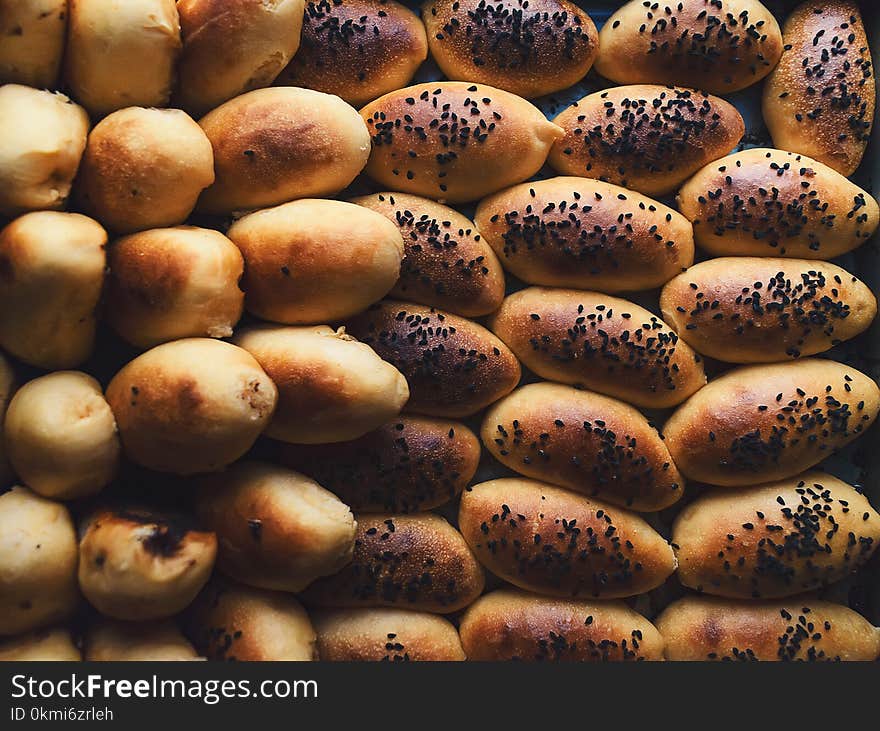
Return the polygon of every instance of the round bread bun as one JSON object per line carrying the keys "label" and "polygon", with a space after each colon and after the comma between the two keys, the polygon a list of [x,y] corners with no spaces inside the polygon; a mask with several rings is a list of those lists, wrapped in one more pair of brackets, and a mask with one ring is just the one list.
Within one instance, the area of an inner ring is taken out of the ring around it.
{"label": "round bread bun", "polygon": [[422,6],[422,18],[426,28],[431,54],[447,78],[484,83],[527,98],[542,96],[564,89],[581,80],[590,69],[598,53],[599,37],[594,23],[584,10],[568,0],[427,0]]}
{"label": "round bread bun", "polygon": [[114,417],[109,405],[104,398],[100,384],[88,374],[72,371],[57,371],[28,382],[17,391],[6,412],[3,435],[9,460],[19,478],[39,495],[56,500],[70,500],[94,495],[111,482],[117,471],[120,453],[120,446]]}
{"label": "round bread bun", "polygon": [[67,10],[68,0],[0,0],[0,35],[4,40],[0,47],[0,83],[17,83],[36,88],[54,88],[57,81],[65,45],[67,29]]}
{"label": "round bread bun", "polygon": [[[0,351],[0,424],[2,424],[10,401],[14,394],[17,383],[16,373],[10,361]],[[14,475],[8,457],[6,446],[3,439],[0,439],[0,490],[10,486],[14,479]]]}
{"label": "round bread bun", "polygon": [[77,662],[83,660],[80,651],[74,643],[68,630],[59,628],[53,628],[34,631],[11,639],[0,640],[0,662],[10,662],[33,661],[39,662],[52,661]]}
{"label": "round bread bun", "polygon": [[101,618],[91,625],[84,638],[84,660],[89,661],[109,662],[130,661],[143,662],[192,661],[202,659],[171,619],[141,623],[116,621]]}
{"label": "round bread bun", "polygon": [[193,338],[164,343],[137,357],[120,370],[109,384],[106,395],[117,421],[125,455],[134,462],[157,471],[188,474],[218,470],[238,459],[249,449],[271,419],[277,399],[277,389],[255,359],[243,349],[219,340]]}
{"label": "round bread bun", "polygon": [[393,0],[319,0],[306,3],[301,46],[293,59],[277,78],[276,84],[309,88],[338,96],[353,106],[359,107],[384,94],[406,86],[429,53],[423,25],[418,17],[408,8]]}

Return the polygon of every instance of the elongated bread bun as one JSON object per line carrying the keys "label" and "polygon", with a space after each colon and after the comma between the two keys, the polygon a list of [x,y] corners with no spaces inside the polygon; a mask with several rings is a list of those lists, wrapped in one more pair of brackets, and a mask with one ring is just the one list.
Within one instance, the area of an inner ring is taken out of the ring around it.
{"label": "elongated bread bun", "polygon": [[68,0],[0,0],[0,36],[4,39],[0,47],[0,83],[16,83],[38,88],[55,88],[64,51],[67,31],[67,12]]}
{"label": "elongated bread bun", "polygon": [[87,631],[84,642],[84,659],[88,661],[131,661],[135,662],[148,661],[189,661],[201,659],[193,647],[183,636],[172,620],[141,623],[103,620],[93,624]]}
{"label": "elongated bread bun", "polygon": [[74,643],[68,630],[59,628],[39,630],[6,640],[0,640],[0,662],[11,662],[34,661],[40,662],[51,661],[77,662],[83,660],[80,651]]}

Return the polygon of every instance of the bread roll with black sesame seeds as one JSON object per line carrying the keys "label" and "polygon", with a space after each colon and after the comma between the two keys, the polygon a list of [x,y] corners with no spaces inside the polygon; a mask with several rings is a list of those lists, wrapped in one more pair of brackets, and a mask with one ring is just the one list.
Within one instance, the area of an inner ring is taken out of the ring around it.
{"label": "bread roll with black sesame seeds", "polygon": [[748,257],[722,257],[701,262],[666,284],[661,294],[660,305],[664,319],[698,352],[716,359],[734,363],[773,362],[817,354],[854,337],[869,327],[877,312],[876,297],[863,282],[834,264],[812,260]]}
{"label": "bread roll with black sesame seeds", "polygon": [[529,178],[543,166],[553,142],[564,133],[530,103],[510,93],[493,87],[465,82],[441,81],[419,84],[386,94],[363,108],[361,112],[372,140],[372,148],[365,172],[383,187],[454,203],[472,201]]}
{"label": "bread roll with black sesame seeds", "polygon": [[[0,424],[4,422],[9,403],[15,393],[17,382],[16,374],[10,361],[0,351]],[[9,486],[15,477],[8,459],[7,449],[3,439],[0,439],[0,490]]]}
{"label": "bread roll with black sesame seeds", "polygon": [[799,5],[786,19],[783,29],[784,50],[780,61],[765,83],[763,91],[763,115],[776,147],[808,155],[846,176],[852,175],[862,160],[871,132],[875,106],[875,82],[870,49],[858,3],[852,0],[809,0]]}
{"label": "bread roll with black sesame seeds", "polygon": [[679,469],[690,479],[716,485],[731,486],[755,484],[791,477],[817,464],[840,448],[858,438],[874,421],[880,408],[880,389],[870,377],[851,367],[829,360],[809,358],[793,362],[743,366],[727,372],[715,379],[676,410],[663,427],[666,445]]}
{"label": "bread roll with black sesame seeds", "polygon": [[348,330],[376,351],[379,356],[396,367],[406,378],[411,393],[404,409],[410,412],[442,417],[461,418],[471,415],[510,392],[520,380],[521,372],[519,363],[509,348],[489,331],[472,321],[425,306],[390,300],[385,300],[348,322]]}
{"label": "bread roll with black sesame seeds", "polygon": [[173,622],[169,620],[139,623],[135,622],[125,622],[102,619],[93,623],[86,633],[84,640],[84,660],[93,662],[148,661],[192,661],[202,659]]}
{"label": "bread roll with black sesame seeds", "polygon": [[665,408],[681,403],[706,383],[702,360],[677,334],[655,315],[632,302],[596,292],[531,287],[508,296],[500,308],[489,320],[489,328],[508,345],[524,365],[542,378],[579,386],[646,408]]}
{"label": "bread roll with black sesame seeds", "polygon": [[549,179],[522,183],[485,198],[478,205],[475,222],[506,268],[517,277],[530,284],[617,292],[650,289],[660,286],[694,262],[693,228],[687,219],[673,209],[633,191],[593,179],[573,177],[555,177]]}
{"label": "bread roll with black sesame seeds", "polygon": [[10,662],[33,661],[40,662],[53,661],[77,662],[83,660],[80,651],[74,643],[68,630],[60,628],[49,628],[32,632],[16,637],[0,641],[0,662]]}
{"label": "bread roll with black sesame seeds", "polygon": [[355,511],[408,513],[432,509],[453,500],[474,477],[480,458],[480,443],[475,434],[463,424],[448,420],[406,415],[401,415],[355,440],[325,445],[283,445],[280,454],[281,462],[312,477],[320,484],[336,494]]}
{"label": "bread roll with black sesame seeds", "polygon": [[560,113],[553,121],[565,131],[565,136],[555,142],[547,162],[561,174],[594,178],[654,196],[670,195],[689,177],[705,165],[729,153],[740,140],[745,132],[744,122],[738,110],[725,100],[698,90],[663,85],[631,85],[610,88],[588,95]]}
{"label": "bread roll with black sesame seeds", "polygon": [[403,193],[384,192],[352,199],[351,202],[380,213],[397,225],[403,237],[405,254],[398,281],[391,291],[392,296],[444,309],[466,317],[479,317],[495,311],[503,299],[505,290],[504,272],[494,252],[471,221],[457,211],[428,199]]}
{"label": "bread roll with black sesame seeds", "polygon": [[67,10],[68,0],[0,0],[0,36],[4,39],[0,47],[0,83],[17,83],[37,88],[54,88],[57,81],[65,45],[67,29]]}
{"label": "bread roll with black sesame seeds", "polygon": [[607,19],[599,35],[600,50],[593,67],[599,74],[619,84],[644,83],[678,84],[701,89],[714,94],[725,94],[740,90],[758,82],[770,73],[780,58],[783,46],[782,35],[773,14],[759,0],[669,0],[665,3],[630,0]]}
{"label": "bread roll with black sesame seeds", "polygon": [[698,172],[682,187],[676,198],[679,209],[693,224],[696,243],[714,256],[783,256],[812,259],[832,259],[858,247],[876,231],[880,217],[877,201],[869,194],[831,168],[803,155],[764,148],[752,148],[715,161]]}
{"label": "bread roll with black sesame seeds", "polygon": [[300,49],[276,80],[276,84],[309,88],[338,96],[353,106],[358,107],[384,94],[406,86],[429,53],[423,25],[416,14],[395,0],[319,0],[306,3]]}

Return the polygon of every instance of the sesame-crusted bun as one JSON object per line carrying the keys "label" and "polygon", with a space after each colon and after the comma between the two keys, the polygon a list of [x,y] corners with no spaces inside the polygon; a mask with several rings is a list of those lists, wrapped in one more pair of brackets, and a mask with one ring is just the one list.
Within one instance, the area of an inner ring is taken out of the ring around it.
{"label": "sesame-crusted bun", "polygon": [[596,178],[653,196],[669,195],[701,167],[729,153],[745,132],[744,122],[738,110],[725,100],[698,90],[660,85],[632,85],[609,88],[586,96],[559,114],[553,122],[565,130],[565,136],[555,142],[547,162],[562,174]]}
{"label": "sesame-crusted bun", "polygon": [[577,662],[640,661],[659,661],[664,659],[664,639],[652,623],[620,601],[590,602],[544,597],[512,589],[501,589],[483,596],[467,609],[462,619],[460,630],[462,644],[469,661],[573,661]]}
{"label": "sesame-crusted bun", "polygon": [[403,237],[405,253],[398,281],[391,291],[392,296],[444,309],[466,317],[479,317],[494,311],[501,303],[505,290],[504,272],[494,252],[471,221],[458,211],[428,199],[403,193],[384,192],[352,199],[354,203],[380,213],[397,225]]}
{"label": "sesame-crusted bun", "polygon": [[871,661],[880,657],[880,628],[873,627],[866,619],[848,607],[821,600],[801,597],[786,601],[742,601],[703,596],[688,595],[667,607],[654,622],[665,640],[667,660],[678,661]]}
{"label": "sesame-crusted bun", "polygon": [[236,96],[271,84],[299,48],[304,5],[302,0],[177,0],[183,46],[182,54],[178,64],[175,102],[194,114],[202,114]]}
{"label": "sesame-crusted bun", "polygon": [[348,330],[403,373],[411,390],[406,411],[434,416],[459,418],[471,415],[510,392],[520,380],[521,372],[519,363],[509,348],[488,330],[472,321],[422,305],[386,300],[374,306],[348,323]]}
{"label": "sesame-crusted bun", "polygon": [[574,177],[556,177],[519,184],[483,199],[477,208],[475,223],[507,269],[525,283],[616,292],[650,289],[660,286],[693,263],[694,253],[692,225],[681,213],[639,193],[593,179]]}
{"label": "sesame-crusted bun", "polygon": [[53,661],[77,662],[83,660],[80,651],[74,643],[68,630],[60,628],[52,628],[34,631],[17,637],[0,641],[0,662],[10,662],[33,661],[40,662]]}
{"label": "sesame-crusted bun", "polygon": [[610,599],[632,596],[650,591],[663,583],[676,567],[673,551],[667,542],[636,514],[545,483],[517,478],[505,478],[482,483],[463,492],[458,522],[462,535],[481,563],[494,574],[522,589],[560,598],[592,597]]}
{"label": "sesame-crusted bun", "polygon": [[104,300],[104,314],[107,321],[121,337],[137,347],[145,349],[172,340],[190,337],[229,337],[242,314],[244,295],[239,285],[245,262],[237,246],[217,231],[189,226],[179,226],[174,228],[154,229],[129,235],[114,242],[108,251],[109,270]]}
{"label": "sesame-crusted bun", "polygon": [[68,0],[0,0],[0,38],[4,39],[0,47],[0,83],[17,83],[37,88],[54,88],[57,81],[65,45],[67,29],[67,10]]}
{"label": "sesame-crusted bun", "polygon": [[[0,351],[0,424],[2,424],[10,401],[14,394],[17,383],[16,373],[10,361]],[[7,450],[3,439],[0,439],[0,490],[9,486],[15,478],[8,460]]]}
{"label": "sesame-crusted bun", "polygon": [[303,594],[304,601],[319,607],[378,607],[385,606],[444,614],[452,613],[467,606],[479,596],[484,586],[483,571],[460,533],[442,518],[432,512],[406,515],[384,514],[357,514],[358,525],[352,562],[335,575],[317,580]]}
{"label": "sesame-crusted bun", "polygon": [[858,438],[873,422],[880,408],[880,389],[870,377],[851,367],[830,360],[809,358],[792,362],[738,367],[716,378],[676,410],[663,427],[665,442],[678,468],[690,479],[716,485],[732,486],[754,484],[791,477],[815,465],[838,449]]}
{"label": "sesame-crusted bun", "polygon": [[76,577],[78,552],[75,528],[68,510],[64,505],[41,497],[24,487],[17,486],[0,493],[0,636],[16,635],[63,620],[72,614],[78,602]]}
{"label": "sesame-crusted bun", "polygon": [[631,302],[596,292],[531,287],[508,296],[499,310],[490,318],[489,326],[511,349],[525,366],[542,378],[580,386],[647,408],[663,408],[679,404],[703,386],[706,381],[701,358],[660,319],[647,310]]}
{"label": "sesame-crusted bun", "polygon": [[854,249],[866,241],[877,229],[880,218],[880,209],[874,197],[831,168],[803,155],[763,148],[752,148],[715,161],[698,172],[681,188],[676,199],[680,211],[693,222],[695,239],[698,245],[714,256],[784,256],[813,259],[831,259]]}
{"label": "sesame-crusted bun", "polygon": [[679,564],[678,577],[685,586],[713,595],[744,598],[768,598],[789,596],[816,589],[846,577],[869,559],[880,543],[880,515],[871,507],[866,498],[846,483],[820,472],[808,472],[797,477],[769,484],[733,489],[718,488],[703,493],[679,514],[673,527],[672,538]]}
{"label": "sesame-crusted bun", "polygon": [[397,281],[404,253],[402,237],[396,226],[381,215],[350,203],[333,200],[302,199],[252,213],[236,221],[226,233],[243,253],[246,265],[243,283],[248,311],[263,319],[288,324],[316,324],[337,321],[360,312],[387,294]]}
{"label": "sesame-crusted bun", "polygon": [[134,462],[154,470],[182,474],[215,471],[235,461],[249,449],[271,419],[277,401],[277,389],[256,360],[242,348],[214,339],[191,338],[162,344],[137,357],[120,370],[109,384],[106,395],[117,421],[125,455]]}
{"label": "sesame-crusted bun", "polygon": [[809,0],[799,5],[786,20],[783,29],[784,51],[778,64],[765,83],[763,91],[763,117],[776,147],[808,155],[849,177],[860,164],[870,137],[875,107],[875,82],[870,49],[858,3],[853,0]]}
{"label": "sesame-crusted bun", "polygon": [[327,326],[293,327],[263,325],[246,328],[236,335],[235,342],[255,357],[278,388],[278,407],[265,433],[284,442],[315,444],[344,441],[356,438],[376,428],[399,413],[409,395],[406,379],[396,368],[384,361],[368,346],[345,334],[343,329],[336,331]]}
{"label": "sesame-crusted bun", "polygon": [[358,107],[384,94],[406,86],[429,53],[423,24],[409,8],[393,0],[320,0],[306,3],[301,46],[293,59],[277,78],[275,84],[310,88],[338,96],[353,106]]}
{"label": "sesame-crusted bun", "polygon": [[372,140],[372,150],[365,172],[384,187],[449,202],[472,201],[533,176],[543,166],[553,142],[564,133],[530,103],[508,92],[488,86],[464,82],[442,81],[419,84],[386,94],[360,110]]}
{"label": "sesame-crusted bun", "polygon": [[198,207],[200,212],[218,214],[268,207],[299,198],[316,198],[333,196],[351,183],[366,164],[370,151],[369,133],[358,112],[337,97],[307,89],[288,87],[275,87],[252,91],[230,100],[207,114],[199,122],[213,145],[216,182],[201,195]]}
{"label": "sesame-crusted bun", "polygon": [[669,0],[665,3],[630,0],[607,19],[599,35],[599,53],[593,67],[599,74],[619,84],[644,83],[676,84],[701,89],[714,94],[724,94],[740,90],[758,82],[771,72],[783,51],[782,35],[773,14],[759,0]]}
{"label": "sesame-crusted bun", "polygon": [[876,297],[863,282],[834,264],[813,260],[748,257],[722,257],[701,262],[669,282],[662,290],[660,304],[664,319],[698,352],[716,359],[733,363],[772,362],[817,354],[861,333],[870,325],[877,312]]}
{"label": "sesame-crusted bun", "polygon": [[480,444],[475,434],[463,424],[452,421],[417,416],[401,415],[356,440],[326,445],[284,445],[280,453],[281,462],[312,477],[323,486],[336,494],[355,511],[408,513],[432,509],[452,500],[469,484],[477,469],[480,457]]}
{"label": "sesame-crusted bun", "polygon": [[171,620],[140,623],[115,621],[102,619],[93,623],[86,633],[84,640],[84,660],[92,661],[189,661],[202,659]]}
{"label": "sesame-crusted bun", "polygon": [[524,97],[537,97],[565,89],[582,79],[590,69],[598,53],[599,36],[594,23],[584,10],[568,0],[427,0],[422,7],[422,19],[425,24],[432,56],[447,78],[488,84]]}

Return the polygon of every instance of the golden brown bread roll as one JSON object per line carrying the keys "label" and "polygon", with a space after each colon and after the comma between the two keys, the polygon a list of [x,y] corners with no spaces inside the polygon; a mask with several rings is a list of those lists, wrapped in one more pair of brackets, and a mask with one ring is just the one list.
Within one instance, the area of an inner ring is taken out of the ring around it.
{"label": "golden brown bread roll", "polygon": [[465,82],[443,81],[419,84],[386,94],[363,108],[361,112],[372,140],[372,150],[365,172],[383,187],[449,202],[472,201],[533,176],[541,168],[554,141],[562,135],[562,130],[547,120],[540,110],[519,97],[493,87]]}
{"label": "golden brown bread roll", "polygon": [[556,177],[517,185],[483,199],[476,210],[475,223],[507,269],[517,277],[530,284],[616,292],[649,289],[660,286],[693,263],[694,251],[692,228],[689,221],[673,209],[633,191],[593,179],[572,177]]}
{"label": "golden brown bread roll", "polygon": [[425,306],[389,300],[385,300],[348,322],[348,330],[403,373],[409,386],[410,397],[406,404],[407,411],[434,416],[457,418],[471,415],[510,392],[518,383],[521,373],[519,363],[507,346],[485,328],[469,320]]}
{"label": "golden brown bread roll", "polygon": [[667,659],[675,661],[869,661],[877,659],[880,654],[880,629],[872,626],[866,619],[847,607],[811,598],[796,598],[785,601],[744,601],[689,595],[668,606],[655,621],[665,641]]}
{"label": "golden brown bread roll", "polygon": [[[16,375],[13,367],[9,360],[0,352],[0,425],[3,421],[10,401],[14,394],[16,386]],[[3,439],[0,439],[0,489],[8,487],[15,478],[8,460],[7,450]]]}
{"label": "golden brown bread roll", "polygon": [[501,589],[482,596],[466,610],[460,626],[461,642],[470,661],[592,661],[597,662],[663,660],[664,639],[649,621],[620,601],[592,602],[547,598],[517,590]]}
{"label": "golden brown bread roll", "polygon": [[706,381],[701,358],[658,317],[634,303],[596,292],[531,287],[508,296],[501,307],[489,320],[489,326],[511,349],[525,366],[543,378],[581,386],[643,407],[664,408],[680,403],[703,386]]}
{"label": "golden brown bread roll", "polygon": [[67,10],[68,0],[0,0],[0,36],[4,39],[0,47],[0,83],[17,83],[38,88],[53,88],[57,80],[64,50],[67,30]]}
{"label": "golden brown bread roll", "polygon": [[562,90],[576,83],[586,75],[598,54],[599,37],[594,23],[584,10],[568,0],[426,0],[421,9],[432,56],[447,78],[485,83],[524,97],[536,97]]}
{"label": "golden brown bread roll", "polygon": [[667,3],[630,0],[607,19],[599,35],[600,52],[593,67],[599,74],[619,84],[640,83],[678,84],[701,89],[714,94],[724,94],[740,90],[759,81],[772,71],[783,50],[782,34],[773,15],[759,0],[671,0]]}
{"label": "golden brown bread roll", "polygon": [[793,362],[739,367],[716,378],[676,410],[663,427],[666,445],[679,469],[690,479],[717,485],[731,486],[754,484],[791,477],[815,465],[862,434],[875,419],[880,408],[880,389],[870,377],[853,368],[830,360],[809,358]]}
{"label": "golden brown bread roll", "polygon": [[101,619],[90,626],[84,640],[84,660],[89,661],[190,661],[200,659],[194,648],[184,637],[174,623],[170,620],[140,623],[116,621]]}
{"label": "golden brown bread roll", "polygon": [[864,496],[842,481],[820,472],[808,472],[797,477],[764,485],[707,491],[683,509],[674,522],[672,538],[679,564],[678,575],[684,586],[718,596],[750,598],[789,596],[821,587],[843,578],[867,561],[880,544],[880,517]]}
{"label": "golden brown bread roll", "polygon": [[696,243],[712,255],[781,256],[814,259],[831,259],[858,247],[875,232],[880,221],[880,208],[873,197],[832,169],[806,156],[763,148],[752,148],[717,160],[696,173],[681,189],[676,198],[679,209],[693,224]]}
{"label": "golden brown bread roll", "polygon": [[440,516],[430,513],[405,515],[387,514],[359,514],[353,561],[335,575],[319,579],[309,586],[303,595],[305,602],[321,607],[392,607],[445,614],[452,613],[470,604],[483,591],[485,574],[460,534]]}
{"label": "golden brown bread roll", "polygon": [[565,136],[555,142],[547,162],[561,174],[594,178],[654,196],[671,194],[689,177],[703,166],[729,153],[745,132],[744,122],[738,110],[725,100],[698,90],[669,86],[641,84],[615,87],[590,94],[561,112],[553,121],[565,131]]}
{"label": "golden brown bread roll", "polygon": [[387,294],[397,281],[404,253],[404,246],[399,230],[383,216],[350,203],[332,200],[302,199],[250,214],[236,221],[226,234],[241,249],[246,265],[243,283],[248,311],[263,319],[288,324],[316,324],[337,321],[358,313]]}
{"label": "golden brown bread roll", "polygon": [[59,628],[37,630],[17,637],[0,641],[0,662],[11,662],[34,661],[40,662],[53,661],[77,662],[83,660],[80,651],[74,643],[68,630]]}
{"label": "golden brown bread roll", "polygon": [[630,512],[545,483],[519,478],[504,478],[482,483],[463,492],[458,522],[462,535],[483,565],[495,574],[522,589],[560,598],[591,597],[610,599],[637,595],[657,588],[676,568],[672,547],[641,518]]}
{"label": "golden brown bread roll", "polygon": [[393,0],[318,0],[306,2],[301,45],[295,56],[277,78],[276,85],[304,87],[339,96],[353,106],[358,107],[384,94],[406,86],[427,56],[428,48],[424,27],[418,17],[408,8]]}
{"label": "golden brown bread roll", "polygon": [[440,308],[467,317],[483,316],[497,309],[504,297],[505,277],[498,258],[472,222],[458,211],[428,199],[403,193],[384,192],[352,199],[354,203],[380,213],[397,225],[403,237],[405,253],[398,281],[391,291],[392,296]]}
{"label": "golden brown bread roll", "polygon": [[875,108],[875,83],[870,50],[858,4],[852,0],[809,0],[800,4],[786,19],[783,29],[784,51],[778,64],[765,83],[763,91],[763,117],[776,147],[809,156],[849,177],[859,166],[870,136]]}
{"label": "golden brown bread roll", "polygon": [[666,284],[661,293],[660,304],[663,317],[689,345],[702,354],[731,363],[771,362],[818,354],[866,330],[877,313],[876,297],[863,282],[836,265],[822,261],[755,257],[722,257],[701,262]]}

